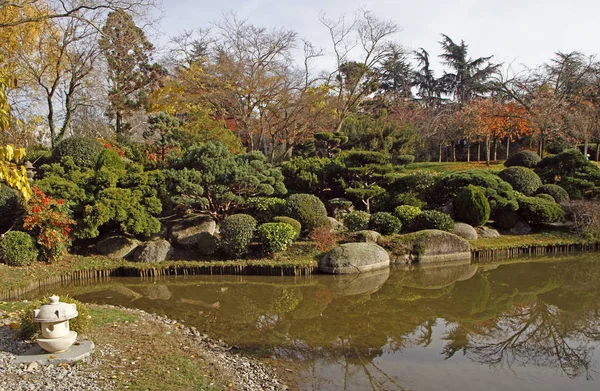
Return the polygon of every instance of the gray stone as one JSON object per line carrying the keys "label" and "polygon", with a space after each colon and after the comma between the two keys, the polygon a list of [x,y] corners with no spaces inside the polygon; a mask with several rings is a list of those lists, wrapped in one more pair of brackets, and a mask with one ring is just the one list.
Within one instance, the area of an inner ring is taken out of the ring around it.
{"label": "gray stone", "polygon": [[345,229],[344,225],[334,218],[332,217],[327,217],[329,225],[330,228],[332,232],[338,233],[343,231]]}
{"label": "gray stone", "polygon": [[71,364],[89,357],[94,348],[93,342],[88,340],[79,341],[79,344],[74,345],[65,352],[53,353],[51,354],[46,352],[40,347],[36,345],[21,355],[16,355],[15,363],[26,363],[24,364],[36,363],[42,365],[55,364],[53,365],[62,364]]}
{"label": "gray stone", "polygon": [[139,240],[120,235],[113,235],[100,240],[96,245],[96,250],[101,254],[113,259],[118,259],[125,258],[131,254],[140,244]]}
{"label": "gray stone", "polygon": [[391,249],[393,262],[403,262],[410,263],[417,262],[421,263],[450,262],[465,260],[470,260],[471,256],[470,246],[469,242],[462,238],[451,233],[439,230],[425,230],[403,235],[395,236],[388,245]]}
{"label": "gray stone", "polygon": [[212,235],[214,234],[217,227],[215,220],[209,215],[193,215],[176,221],[172,227],[171,232],[171,237],[175,243],[189,249],[195,248],[198,244],[199,238],[205,233]]}
{"label": "gray stone", "polygon": [[454,234],[467,240],[476,240],[478,237],[477,230],[476,232],[475,228],[468,224],[460,222],[456,222],[454,226],[453,234],[454,232]]}
{"label": "gray stone", "polygon": [[203,232],[198,235],[197,249],[199,254],[204,256],[208,256],[214,254],[218,247],[218,239],[214,236],[207,232]]}
{"label": "gray stone", "polygon": [[344,217],[351,212],[354,211],[354,207],[352,201],[344,198],[335,198],[328,201],[328,204],[335,219],[339,220],[343,220]]}
{"label": "gray stone", "polygon": [[490,228],[486,227],[477,227],[476,230],[478,234],[479,238],[497,238],[501,236],[499,232],[495,229]]}
{"label": "gray stone", "polygon": [[349,274],[358,273],[385,268],[389,266],[390,260],[388,253],[381,247],[372,243],[346,243],[335,248],[325,255],[319,262],[319,270],[326,273],[339,274]]}
{"label": "gray stone", "polygon": [[161,262],[166,260],[171,250],[171,244],[167,240],[163,239],[156,239],[144,243],[139,246],[136,250],[132,259],[136,262],[154,263]]}
{"label": "gray stone", "polygon": [[380,239],[383,238],[381,234],[375,231],[371,230],[360,230],[362,231],[357,231],[352,234],[352,238],[354,242],[358,242],[375,243],[375,244],[379,243]]}
{"label": "gray stone", "polygon": [[525,235],[531,233],[532,229],[530,225],[525,222],[521,221],[519,221],[514,227],[509,230],[509,232],[515,235]]}

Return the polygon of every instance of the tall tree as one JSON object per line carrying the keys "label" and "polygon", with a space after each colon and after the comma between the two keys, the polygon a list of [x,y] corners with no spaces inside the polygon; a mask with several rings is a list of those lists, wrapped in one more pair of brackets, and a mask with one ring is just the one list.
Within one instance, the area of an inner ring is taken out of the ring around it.
{"label": "tall tree", "polygon": [[421,48],[413,53],[418,63],[419,68],[415,71],[413,84],[417,87],[417,95],[421,100],[423,102],[424,106],[429,108],[437,106],[441,103],[442,88],[439,79],[436,79],[434,72],[431,68],[429,54],[425,49]]}

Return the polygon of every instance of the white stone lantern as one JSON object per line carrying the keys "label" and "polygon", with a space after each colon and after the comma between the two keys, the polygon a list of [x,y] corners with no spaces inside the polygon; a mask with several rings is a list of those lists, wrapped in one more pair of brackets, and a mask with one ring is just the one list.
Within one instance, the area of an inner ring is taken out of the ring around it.
{"label": "white stone lantern", "polygon": [[68,350],[76,340],[77,336],[76,332],[70,331],[69,324],[69,320],[79,316],[75,304],[61,303],[58,296],[54,295],[50,297],[50,304],[44,305],[39,309],[35,309],[33,315],[33,321],[41,323],[42,338],[37,338],[37,343],[41,348],[50,353],[55,353]]}

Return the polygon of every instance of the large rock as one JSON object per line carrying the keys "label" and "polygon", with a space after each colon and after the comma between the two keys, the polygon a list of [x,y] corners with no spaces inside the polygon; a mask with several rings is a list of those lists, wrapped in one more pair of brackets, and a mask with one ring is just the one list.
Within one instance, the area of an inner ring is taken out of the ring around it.
{"label": "large rock", "polygon": [[453,233],[458,236],[463,238],[467,240],[476,240],[478,237],[477,230],[476,232],[475,228],[468,224],[460,222],[455,222]]}
{"label": "large rock", "polygon": [[331,232],[338,233],[342,232],[344,229],[344,225],[333,217],[327,217],[327,218]]}
{"label": "large rock", "polygon": [[115,259],[127,258],[140,244],[139,240],[120,235],[113,235],[100,240],[96,245],[97,252],[110,258]]}
{"label": "large rock", "polygon": [[521,221],[519,221],[514,227],[509,230],[509,232],[515,235],[525,235],[531,233],[532,229],[530,225],[525,222]]}
{"label": "large rock", "polygon": [[375,244],[379,243],[380,239],[383,238],[381,234],[375,231],[371,230],[360,230],[362,231],[357,231],[353,233],[352,234],[352,239],[354,242],[358,242],[375,243]]}
{"label": "large rock", "polygon": [[390,240],[387,244],[392,254],[392,262],[412,263],[417,262],[422,263],[445,262],[450,262],[462,260],[470,260],[471,254],[469,242],[462,238],[451,233],[439,230],[424,230],[409,234],[396,236]]}
{"label": "large rock", "polygon": [[499,232],[495,229],[490,228],[486,227],[478,227],[476,230],[478,234],[479,238],[497,238],[501,236]]}
{"label": "large rock", "polygon": [[175,221],[171,229],[171,237],[175,243],[189,249],[195,248],[198,244],[199,240],[203,234],[207,233],[213,235],[215,232],[217,226],[215,221],[210,215],[194,215]]}
{"label": "large rock", "polygon": [[325,255],[319,262],[319,270],[326,273],[341,274],[349,274],[358,273],[385,268],[389,266],[390,262],[389,256],[385,249],[373,243],[346,243],[335,248]]}
{"label": "large rock", "polygon": [[353,211],[354,209],[352,201],[344,198],[335,198],[328,201],[328,205],[331,211],[334,218],[338,220],[343,220],[345,216]]}
{"label": "large rock", "polygon": [[199,254],[204,256],[208,256],[214,254],[218,247],[218,241],[216,237],[212,235],[207,232],[199,233],[197,248]]}
{"label": "large rock", "polygon": [[152,263],[161,262],[166,260],[171,250],[171,244],[167,240],[161,239],[156,239],[144,243],[139,246],[136,250],[132,259],[136,262],[141,262]]}

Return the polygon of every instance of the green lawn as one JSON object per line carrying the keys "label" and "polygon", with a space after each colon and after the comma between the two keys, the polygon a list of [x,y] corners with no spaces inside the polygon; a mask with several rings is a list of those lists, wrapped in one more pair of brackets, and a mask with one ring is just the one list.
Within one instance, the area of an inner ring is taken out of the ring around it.
{"label": "green lawn", "polygon": [[504,161],[492,161],[489,166],[484,162],[431,162],[413,163],[408,165],[404,168],[403,173],[410,173],[418,171],[428,171],[441,174],[450,172],[477,169],[481,169],[495,171],[499,171],[505,168],[504,165]]}

